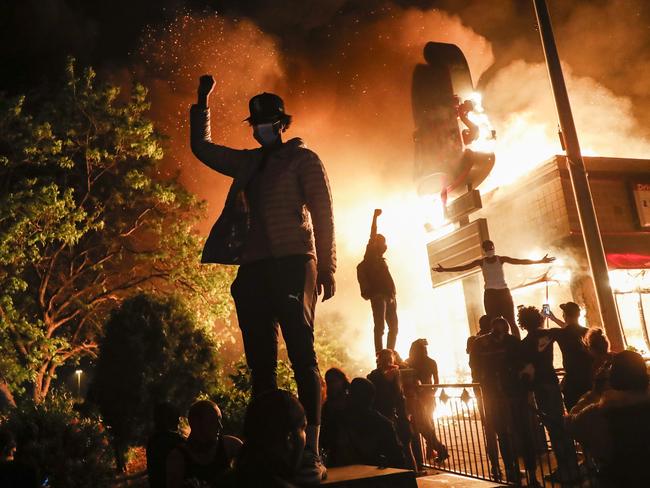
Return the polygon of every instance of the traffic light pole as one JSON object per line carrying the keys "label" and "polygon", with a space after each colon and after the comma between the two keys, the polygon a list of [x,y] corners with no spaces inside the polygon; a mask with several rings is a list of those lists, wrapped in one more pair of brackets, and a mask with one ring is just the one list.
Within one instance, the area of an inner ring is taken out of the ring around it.
{"label": "traffic light pole", "polygon": [[580,224],[589,263],[596,291],[597,300],[602,322],[613,351],[622,351],[625,347],[624,340],[614,297],[609,283],[608,268],[590,189],[577,135],[565,82],[555,41],[549,13],[545,0],[532,0],[536,15],[548,71],[551,83],[565,146],[569,173],[578,212]]}

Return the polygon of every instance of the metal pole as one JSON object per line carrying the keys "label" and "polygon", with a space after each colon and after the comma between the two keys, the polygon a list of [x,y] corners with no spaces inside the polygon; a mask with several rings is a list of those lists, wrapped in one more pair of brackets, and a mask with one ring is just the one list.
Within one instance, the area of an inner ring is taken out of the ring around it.
{"label": "metal pole", "polygon": [[536,15],[548,71],[565,145],[569,172],[588,260],[595,286],[598,305],[603,325],[613,350],[618,351],[623,350],[625,346],[614,297],[609,282],[607,263],[585,168],[581,153],[566,86],[554,37],[549,13],[545,0],[532,0]]}

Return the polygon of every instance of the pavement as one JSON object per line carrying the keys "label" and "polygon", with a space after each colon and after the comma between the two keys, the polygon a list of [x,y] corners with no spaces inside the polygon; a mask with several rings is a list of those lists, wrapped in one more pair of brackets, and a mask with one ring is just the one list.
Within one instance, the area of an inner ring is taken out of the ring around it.
{"label": "pavement", "polygon": [[508,486],[502,484],[470,478],[445,472],[437,472],[433,474],[417,478],[417,488],[494,488]]}

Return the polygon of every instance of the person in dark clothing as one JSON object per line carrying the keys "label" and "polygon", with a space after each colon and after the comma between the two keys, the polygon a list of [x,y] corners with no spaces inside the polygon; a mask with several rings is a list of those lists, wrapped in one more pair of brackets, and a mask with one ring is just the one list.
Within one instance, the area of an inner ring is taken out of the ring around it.
{"label": "person in dark clothing", "polygon": [[553,339],[548,330],[542,328],[544,318],[536,307],[520,307],[518,314],[518,318],[521,328],[527,331],[527,335],[522,341],[522,348],[523,360],[529,367],[525,375],[528,379],[528,387],[533,392],[539,417],[548,432],[553,450],[558,460],[558,469],[553,475],[552,481],[567,482],[575,479],[579,475],[576,453],[574,443],[567,434],[563,424],[564,408],[558,378],[553,365]]}
{"label": "person in dark clothing", "polygon": [[492,319],[489,315],[484,315],[479,318],[479,329],[476,335],[471,336],[467,338],[466,345],[466,352],[469,356],[470,363],[469,364],[471,370],[472,368],[471,360],[473,355],[471,354],[472,348],[476,340],[480,337],[490,333],[492,330]]}
{"label": "person in dark clothing", "polygon": [[322,412],[321,437],[321,446],[327,455],[327,460],[326,464],[333,466],[340,465],[336,458],[336,453],[334,447],[341,424],[342,416],[347,404],[350,385],[350,381],[342,370],[335,368],[331,368],[325,373],[326,393],[326,399],[323,405]]}
{"label": "person in dark clothing", "polygon": [[[441,462],[448,458],[448,452],[446,446],[438,439],[433,421],[433,415],[435,407],[435,391],[431,389],[415,388],[416,401],[412,413],[415,430],[425,438],[429,457]],[[409,352],[409,356],[406,362],[406,366],[413,369],[418,383],[422,385],[435,385],[440,383],[437,365],[436,361],[429,357],[427,349],[428,343],[427,339],[418,339],[412,343]],[[435,457],[430,453],[435,450]]]}
{"label": "person in dark clothing", "polygon": [[390,420],[394,425],[405,452],[408,466],[414,470],[415,462],[410,443],[411,434],[410,425],[406,410],[405,399],[401,384],[399,367],[395,362],[395,356],[393,350],[383,349],[377,355],[377,368],[368,374],[367,378],[373,383],[376,392],[373,407],[381,414]]}
{"label": "person in dark clothing", "polygon": [[649,382],[646,362],[639,354],[631,351],[623,351],[613,356],[611,364],[610,387],[596,395],[587,403],[583,398],[566,419],[568,429],[590,454],[597,464],[598,487],[606,488],[631,487],[650,487],[650,472],[647,465],[650,458],[650,393],[648,389]]}
{"label": "person in dark clothing", "polygon": [[494,242],[487,240],[482,243],[482,247],[485,257],[473,261],[464,265],[449,267],[444,267],[439,264],[433,270],[437,272],[458,272],[480,267],[483,275],[485,287],[484,298],[485,313],[492,319],[503,316],[508,322],[511,328],[511,333],[515,338],[520,338],[520,333],[516,326],[514,314],[514,306],[511,294],[505,279],[503,268],[503,264],[524,265],[551,263],[556,259],[547,255],[539,260],[521,259],[496,255]]}
{"label": "person in dark clothing", "polygon": [[181,445],[185,439],[178,433],[178,428],[180,413],[174,406],[169,403],[160,403],[154,406],[154,431],[148,440],[146,448],[147,469],[148,481],[151,488],[166,488],[166,464],[167,458],[171,451]]}
{"label": "person in dark clothing", "polygon": [[565,375],[561,383],[561,387],[567,412],[576,404],[582,395],[589,391],[592,385],[592,366],[593,360],[585,344],[584,339],[588,329],[579,324],[580,310],[579,306],[573,302],[568,302],[560,305],[564,320],[559,319],[551,312],[548,318],[560,326],[560,328],[551,328],[548,332],[550,337],[558,343],[563,357],[563,366],[565,370]]}
{"label": "person in dark clothing", "polygon": [[338,466],[356,464],[362,464],[374,466],[402,468],[406,467],[403,450],[392,422],[378,412],[372,407],[375,396],[375,388],[372,382],[364,378],[354,378],[350,385],[350,393],[347,404],[342,416],[342,427],[339,431],[334,451],[336,462],[331,466]]}
{"label": "person in dark clothing", "polygon": [[319,439],[321,399],[320,376],[314,345],[314,318],[318,294],[328,301],[335,293],[336,256],[332,198],[326,171],[318,156],[306,148],[298,138],[283,142],[282,137],[292,120],[279,96],[269,93],[256,94],[249,102],[250,115],[247,120],[260,147],[252,150],[235,150],[212,142],[208,98],[216,82],[210,75],[203,75],[199,81],[198,100],[190,112],[192,151],[199,160],[211,168],[234,179],[222,213],[213,227],[204,246],[202,262],[240,265],[231,289],[244,344],[245,355],[252,374],[253,397],[276,387],[278,329],[281,329],[297,385],[299,398],[305,409],[308,423],[302,473],[305,482],[318,483],[327,475],[319,456]]}
{"label": "person in dark clothing", "polygon": [[189,437],[185,443],[173,449],[167,457],[167,474],[166,479],[168,488],[184,488],[197,486],[216,487],[219,480],[226,472],[232,468],[233,463],[241,448],[241,441],[235,437],[222,434],[221,413],[216,404],[208,400],[201,400],[194,403],[190,408],[188,415],[188,421],[191,429]]}
{"label": "person in dark clothing", "polygon": [[387,249],[386,240],[383,235],[377,233],[377,219],[382,213],[381,209],[375,209],[373,217],[370,236],[363,261],[357,267],[357,277],[360,285],[362,297],[366,300],[370,300],[372,309],[374,325],[374,334],[375,354],[383,349],[383,337],[386,324],[388,329],[386,348],[394,351],[398,330],[398,321],[395,285],[384,256]]}
{"label": "person in dark clothing", "polygon": [[497,441],[505,467],[508,481],[518,482],[520,478],[517,451],[517,446],[522,445],[525,466],[528,473],[530,487],[539,483],[535,477],[536,463],[533,442],[526,409],[526,395],[519,378],[519,373],[523,365],[520,340],[508,334],[510,327],[504,317],[498,317],[491,321],[491,331],[476,338],[470,352],[473,380],[481,385],[483,402],[485,411],[485,429],[487,437],[487,451],[491,466],[492,474],[495,479],[502,479],[502,474],[499,468]]}
{"label": "person in dark clothing", "polygon": [[35,470],[28,466],[18,462],[14,458],[16,447],[16,443],[12,433],[4,426],[0,426],[0,487],[5,488],[36,488],[40,486],[37,475]]}
{"label": "person in dark clothing", "polygon": [[297,485],[294,480],[299,473],[303,452],[306,444],[306,418],[304,409],[296,397],[286,390],[279,390],[268,391],[253,398],[247,409],[244,421],[243,435],[245,441],[233,472],[225,476],[220,486],[227,488],[293,488]]}

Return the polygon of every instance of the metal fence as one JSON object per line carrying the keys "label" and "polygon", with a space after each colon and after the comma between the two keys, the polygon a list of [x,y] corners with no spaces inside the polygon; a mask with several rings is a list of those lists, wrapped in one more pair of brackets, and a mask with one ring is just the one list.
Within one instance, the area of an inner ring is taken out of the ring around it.
{"label": "metal fence", "polygon": [[[425,467],[432,467],[480,479],[495,481],[516,486],[572,487],[589,488],[596,487],[593,470],[589,468],[591,464],[565,432],[563,425],[552,425],[548,418],[542,419],[532,399],[526,398],[515,401],[501,399],[485,398],[478,383],[457,384],[423,385],[418,387],[418,397],[428,399],[418,402],[430,411],[415,422],[420,442],[416,455]],[[447,447],[448,457],[441,462],[435,458],[439,453],[434,452],[438,440]],[[559,459],[555,451],[563,451]],[[436,430],[432,438],[432,427]]]}

